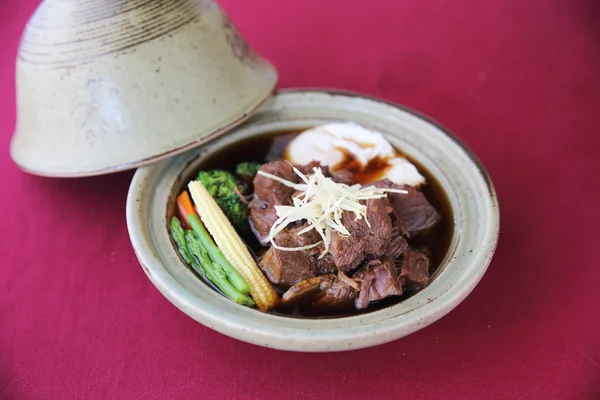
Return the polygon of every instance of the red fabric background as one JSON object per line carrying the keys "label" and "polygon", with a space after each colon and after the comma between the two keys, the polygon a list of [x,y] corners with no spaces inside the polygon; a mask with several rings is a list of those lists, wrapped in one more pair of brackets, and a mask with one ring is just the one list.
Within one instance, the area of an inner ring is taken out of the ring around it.
{"label": "red fabric background", "polygon": [[0,193],[0,399],[183,399],[187,398],[286,399],[330,398],[487,399],[600,399],[600,264],[598,254],[600,143],[600,3],[596,0],[433,0],[425,1],[391,0],[350,1],[336,0],[222,0],[223,5],[248,39],[280,68],[280,87],[323,86],[354,90],[400,102],[430,115],[452,129],[472,147],[490,171],[499,195],[502,217],[502,233],[496,256],[478,288],[456,309],[436,324],[404,339],[375,348],[339,354],[294,354],[260,348],[230,339],[205,328],[184,315],[159,294],[139,267],[128,239],[124,209],[131,173],[89,179],[55,180],[30,176],[18,171],[9,159],[8,147],[15,120],[13,62],[22,29],[37,0],[0,0]]}

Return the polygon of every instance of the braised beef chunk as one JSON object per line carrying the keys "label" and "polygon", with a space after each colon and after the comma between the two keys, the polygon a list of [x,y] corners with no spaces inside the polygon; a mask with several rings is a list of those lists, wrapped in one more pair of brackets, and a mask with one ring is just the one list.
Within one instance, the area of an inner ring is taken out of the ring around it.
{"label": "braised beef chunk", "polygon": [[[264,176],[257,174],[254,179],[253,183],[255,192],[255,195],[264,200],[276,204],[291,203],[291,196],[295,190],[287,186],[282,183]],[[293,170],[293,166],[284,160],[280,160],[264,164],[259,170],[282,178],[292,182],[299,182],[299,178]]]}
{"label": "braised beef chunk", "polygon": [[[337,268],[330,253],[320,257],[324,249],[322,244],[321,244],[310,249],[302,251],[286,251],[270,247],[261,261],[260,265],[267,275],[270,281],[277,285],[286,287],[304,279],[317,275],[329,274],[337,272]],[[317,243],[321,241],[321,237],[313,230],[305,232],[300,235],[298,233],[307,227],[307,223],[285,229],[278,234],[276,238],[276,243],[281,246],[286,247],[301,247]]]}
{"label": "braised beef chunk", "polygon": [[254,196],[249,205],[250,225],[253,232],[262,244],[268,235],[271,228],[278,218],[273,204]]}
{"label": "braised beef chunk", "polygon": [[337,278],[331,282],[323,282],[320,287],[320,291],[316,296],[313,302],[313,306],[317,308],[337,309],[346,308],[352,305],[352,303],[357,296],[357,292],[354,288],[344,281]]}
{"label": "braised beef chunk", "polygon": [[400,277],[404,279],[409,283],[419,286],[427,286],[429,283],[429,259],[423,253],[408,249],[404,254],[400,275]]}
{"label": "braised beef chunk", "polygon": [[354,288],[359,286],[350,278],[342,279],[332,274],[328,274],[307,279],[297,283],[290,288],[283,294],[282,299],[283,304],[287,305],[303,303],[308,303],[312,309],[341,309],[351,307],[354,300],[359,292]]}
{"label": "braised beef chunk", "polygon": [[282,302],[284,305],[288,305],[296,303],[312,302],[315,297],[320,290],[321,284],[324,282],[332,282],[336,278],[332,273],[327,275],[322,275],[314,277],[298,282],[288,289],[282,296]]}
{"label": "braised beef chunk", "polygon": [[260,267],[265,273],[268,279],[274,284],[283,287],[288,287],[293,284],[307,278],[317,275],[317,271],[313,269],[311,264],[307,259],[303,252],[296,252],[280,251],[271,246],[260,261]]}
{"label": "braised beef chunk", "polygon": [[362,268],[353,275],[353,279],[360,283],[360,292],[355,301],[355,307],[360,310],[366,308],[370,302],[377,301],[390,296],[398,296],[402,295],[402,289],[403,279],[398,276],[398,272],[395,266],[393,259],[389,259],[383,262],[376,260],[371,260]]}
{"label": "braised beef chunk", "polygon": [[320,168],[322,172],[325,176],[330,176],[330,172],[329,167],[322,165],[317,161],[312,161],[312,162],[303,166],[298,168],[304,175],[308,176],[313,174],[314,170],[314,168]]}
{"label": "braised beef chunk", "polygon": [[392,221],[392,223],[397,229],[399,233],[409,239],[411,236],[403,221],[400,216],[396,210],[392,205],[388,197],[388,212]]}
{"label": "braised beef chunk", "polygon": [[390,258],[395,259],[399,258],[408,247],[408,244],[400,229],[398,227],[394,226],[383,247],[381,252],[378,254],[378,258],[382,259],[386,259]]}
{"label": "braised beef chunk", "polygon": [[330,175],[333,181],[337,183],[342,183],[350,186],[356,183],[353,179],[353,175],[352,171],[346,170],[335,170],[337,171],[332,171],[331,170]]}
{"label": "braised beef chunk", "polygon": [[[292,205],[292,196],[295,190],[275,180],[257,174],[254,179],[253,184],[255,192],[252,200],[249,205],[250,211],[250,221],[257,238],[262,241],[268,234],[272,226],[278,218],[274,206],[277,205]],[[264,164],[260,170],[293,182],[298,182],[299,178],[295,173],[292,166],[286,161],[281,160]]]}
{"label": "braised beef chunk", "polygon": [[386,179],[385,178],[372,184],[380,188],[388,188],[399,189],[408,191],[408,194],[392,193],[387,194],[391,204],[401,219],[405,227],[411,235],[430,228],[440,220],[441,216],[430,204],[422,192],[410,186],[404,185],[397,185]]}
{"label": "braised beef chunk", "polygon": [[360,237],[360,233],[351,231],[352,232],[350,237],[346,237],[334,232],[332,235],[329,251],[333,259],[336,266],[343,271],[349,271],[355,268],[364,260],[366,256],[362,248],[362,241]]}
{"label": "braised beef chunk", "polygon": [[[319,275],[318,260],[307,251],[290,251],[280,250],[274,247],[270,247],[261,260],[259,264],[271,282],[279,286],[288,287],[301,281]],[[275,239],[276,244],[283,247],[300,247],[312,244],[319,240],[309,232],[298,236],[299,231],[306,227],[303,225],[281,231]]]}
{"label": "braised beef chunk", "polygon": [[351,271],[357,267],[369,256],[377,257],[391,250],[386,247],[397,243],[390,241],[394,228],[388,210],[389,201],[385,198],[379,199],[371,199],[366,201],[367,213],[367,219],[355,219],[355,214],[346,211],[342,216],[342,224],[347,228],[350,233],[348,237],[343,236],[336,232],[332,233],[329,251],[337,268],[345,272]]}
{"label": "braised beef chunk", "polygon": [[320,274],[328,274],[337,272],[338,270],[330,253],[325,254],[323,257],[320,257],[323,251],[324,247],[322,244],[314,248],[309,250],[309,253],[317,263],[317,268]]}

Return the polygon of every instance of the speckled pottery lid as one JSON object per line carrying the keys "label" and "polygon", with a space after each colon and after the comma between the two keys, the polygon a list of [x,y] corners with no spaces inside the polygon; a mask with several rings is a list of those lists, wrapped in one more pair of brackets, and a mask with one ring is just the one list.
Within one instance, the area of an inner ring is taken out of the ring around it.
{"label": "speckled pottery lid", "polygon": [[21,41],[17,62],[17,125],[11,144],[11,157],[22,169],[34,174],[56,177],[69,177],[99,175],[141,166],[193,148],[241,123],[255,112],[272,93],[277,80],[276,69],[251,49],[216,3],[209,0],[172,0],[157,2],[142,2],[135,0],[68,2],[57,0],[44,0],[29,22]]}

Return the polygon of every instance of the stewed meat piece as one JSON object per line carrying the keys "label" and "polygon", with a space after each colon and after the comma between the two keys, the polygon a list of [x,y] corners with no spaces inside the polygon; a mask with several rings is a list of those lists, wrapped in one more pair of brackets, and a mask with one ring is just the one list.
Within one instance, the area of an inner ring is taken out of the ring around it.
{"label": "stewed meat piece", "polygon": [[325,282],[333,282],[335,275],[331,274],[322,275],[306,279],[297,283],[288,289],[282,296],[282,303],[286,305],[305,302],[312,302],[314,298],[321,289],[321,284]]}
{"label": "stewed meat piece", "polygon": [[[250,211],[250,220],[254,231],[259,240],[264,241],[263,239],[267,237],[272,226],[278,219],[274,206],[277,205],[292,205],[292,196],[295,190],[275,180],[257,174],[253,180],[253,184],[255,192],[249,205]],[[281,160],[264,164],[260,170],[280,177],[295,183],[299,181],[298,175],[293,171],[293,167],[287,161]]]}
{"label": "stewed meat piece", "polygon": [[[305,279],[318,275],[328,274],[338,272],[330,253],[322,257],[323,245],[321,244],[313,248],[301,251],[291,251],[281,250],[274,247],[270,247],[262,259],[259,264],[271,282],[280,286],[287,287]],[[307,246],[321,241],[320,236],[313,230],[305,232],[300,235],[299,232],[306,228],[309,224],[305,223],[304,224],[285,229],[278,234],[275,240],[278,246],[293,248]]]}
{"label": "stewed meat piece", "polygon": [[349,278],[342,279],[331,274],[314,277],[298,282],[286,291],[281,298],[284,305],[298,304],[302,303],[309,304],[312,309],[341,309],[351,307],[358,293],[356,289],[359,286]]}
{"label": "stewed meat piece", "polygon": [[[260,261],[260,266],[271,282],[279,286],[288,287],[303,280],[319,275],[319,266],[316,258],[307,251],[290,251],[280,250],[271,246]],[[317,242],[318,240],[312,232],[308,232],[298,236],[298,232],[305,228],[305,224],[296,227],[284,230],[277,235],[275,242],[280,246],[293,248],[306,246]]]}
{"label": "stewed meat piece", "polygon": [[378,254],[378,258],[382,259],[386,259],[390,258],[395,259],[399,258],[408,247],[408,244],[402,232],[398,227],[394,226],[386,242],[382,248],[381,252]]}
{"label": "stewed meat piece", "polygon": [[389,201],[385,198],[379,199],[371,199],[366,201],[367,213],[367,219],[355,219],[354,213],[346,212],[342,215],[342,224],[350,231],[350,236],[346,237],[336,232],[333,232],[329,251],[337,268],[345,272],[349,272],[356,268],[368,258],[377,258],[384,254],[401,253],[406,247],[404,240],[394,227],[389,212]]}
{"label": "stewed meat piece", "polygon": [[399,296],[403,294],[402,287],[405,281],[399,274],[392,258],[382,261],[375,259],[369,261],[350,278],[339,272],[337,276],[330,274],[312,277],[297,283],[284,293],[282,299],[285,304],[301,303],[310,304],[312,308],[336,309],[351,307],[353,302],[357,310],[365,309],[371,303],[392,296]]}
{"label": "stewed meat piece", "polygon": [[358,293],[354,286],[357,285],[351,285],[345,280],[336,277],[333,281],[325,282],[320,286],[321,291],[317,295],[313,302],[313,306],[318,308],[337,309],[342,309],[351,306]]}
{"label": "stewed meat piece", "polygon": [[374,186],[381,188],[388,188],[406,190],[408,194],[393,193],[389,193],[388,197],[392,206],[408,231],[412,235],[430,228],[436,224],[441,218],[440,214],[430,204],[422,192],[408,185],[397,185],[386,179],[384,179],[373,183]]}
{"label": "stewed meat piece", "polygon": [[409,249],[404,254],[400,275],[400,277],[404,279],[409,283],[419,286],[427,286],[429,283],[429,260],[427,256],[420,252]]}
{"label": "stewed meat piece", "polygon": [[356,308],[360,310],[366,308],[370,302],[377,301],[390,296],[398,296],[402,295],[402,287],[404,280],[399,275],[393,259],[389,259],[384,261],[376,260],[371,260],[362,268],[353,275],[353,279],[360,283],[360,293],[355,302]]}

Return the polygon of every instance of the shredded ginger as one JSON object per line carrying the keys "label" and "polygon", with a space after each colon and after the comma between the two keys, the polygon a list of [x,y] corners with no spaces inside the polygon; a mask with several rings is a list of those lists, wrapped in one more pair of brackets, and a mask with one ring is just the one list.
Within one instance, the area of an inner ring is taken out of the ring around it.
{"label": "shredded ginger", "polygon": [[[386,197],[388,192],[406,194],[405,190],[378,188],[374,186],[362,187],[359,183],[351,186],[341,183],[337,183],[322,173],[321,168],[313,168],[314,173],[307,177],[295,167],[294,172],[300,177],[303,183],[295,183],[274,175],[259,170],[258,174],[279,182],[300,192],[292,198],[293,206],[275,206],[278,219],[271,228],[267,239],[273,247],[283,251],[298,251],[310,249],[323,243],[324,249],[320,257],[328,253],[332,232],[336,232],[342,236],[347,237],[351,234],[341,221],[343,212],[353,212],[356,220],[365,219],[366,224],[370,227],[367,217],[367,208],[361,201]],[[310,245],[299,247],[284,247],[276,244],[275,237],[290,224],[305,219],[309,225],[297,234],[301,235],[314,229],[320,236],[322,240]]]}

